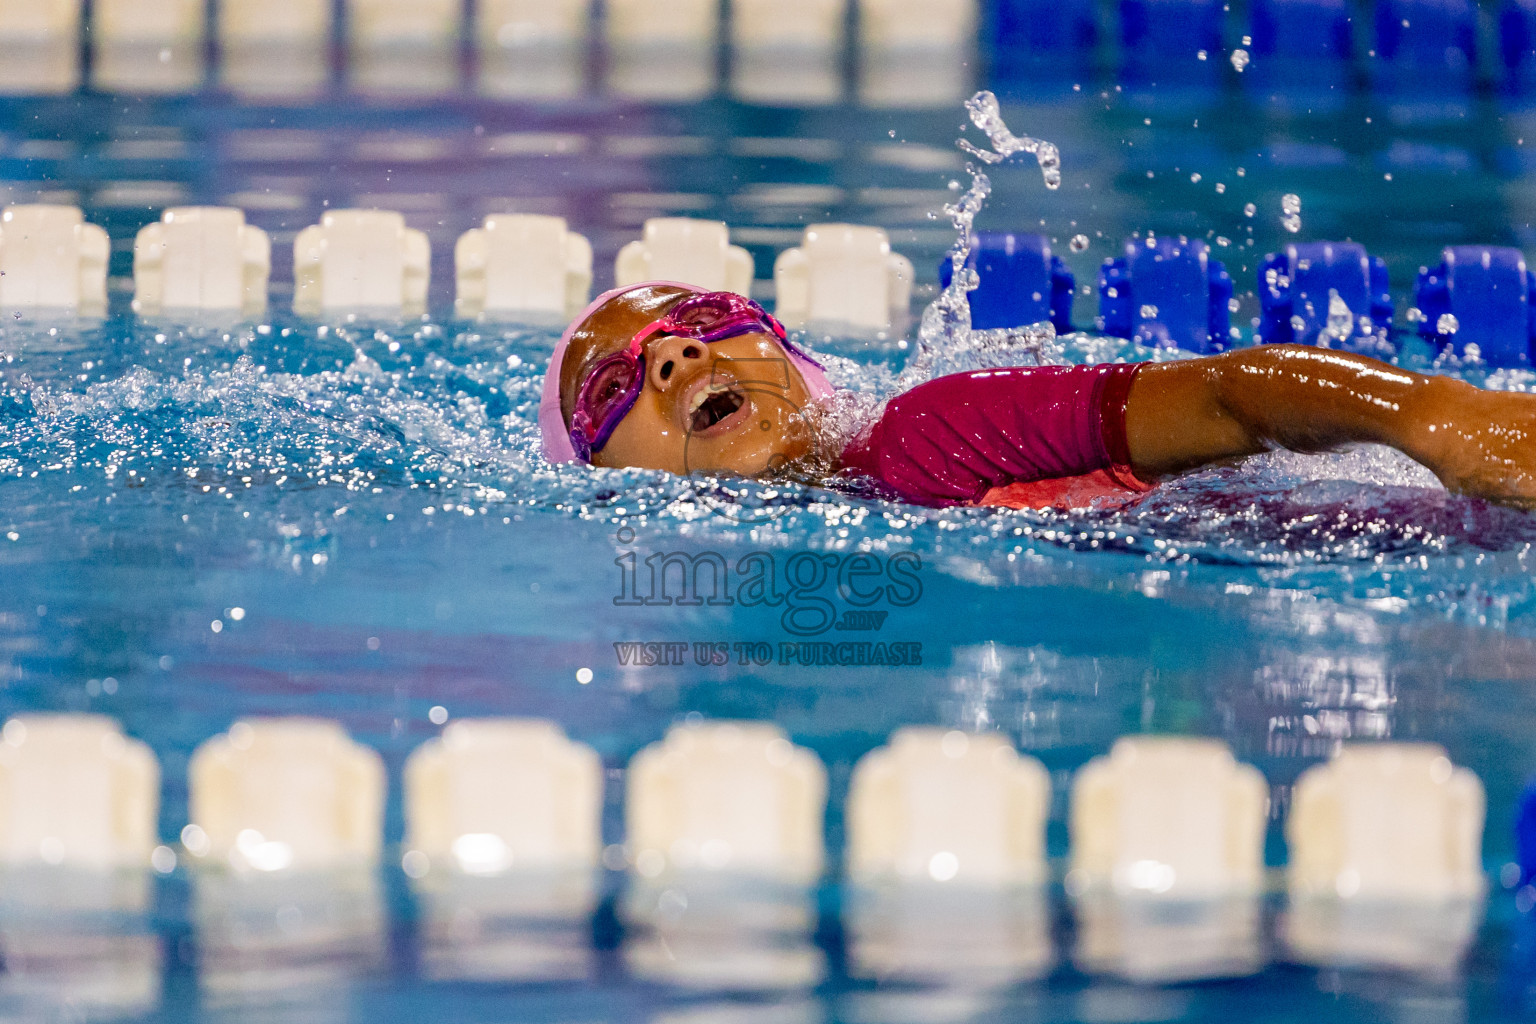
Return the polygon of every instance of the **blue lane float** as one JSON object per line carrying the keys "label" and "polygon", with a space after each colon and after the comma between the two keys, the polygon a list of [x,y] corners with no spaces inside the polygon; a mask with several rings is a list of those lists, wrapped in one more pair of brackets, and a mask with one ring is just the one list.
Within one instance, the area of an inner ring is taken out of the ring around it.
{"label": "blue lane float", "polygon": [[1279,252],[1266,256],[1258,271],[1258,293],[1261,309],[1259,332],[1262,343],[1320,344],[1378,355],[1391,352],[1389,336],[1393,312],[1388,269],[1383,259],[1370,256],[1361,244],[1345,242],[1292,243]]}
{"label": "blue lane float", "polygon": [[[1052,251],[1047,238],[1034,234],[980,232],[973,235],[971,252],[966,265],[978,275],[979,284],[969,295],[973,328],[981,329],[1005,328],[1050,321],[1059,335],[1072,332],[1072,311],[1075,280],[1072,273]],[[953,276],[951,261],[946,258],[939,266],[940,287],[949,287]]]}
{"label": "blue lane float", "polygon": [[1419,334],[1427,340],[1464,358],[1475,344],[1478,356],[1490,366],[1508,368],[1531,366],[1536,334],[1532,297],[1536,289],[1536,275],[1528,269],[1523,253],[1516,248],[1481,246],[1446,247],[1438,266],[1419,269],[1414,302],[1420,313]]}
{"label": "blue lane float", "polygon": [[1127,240],[1123,256],[1105,261],[1099,276],[1100,308],[1098,328],[1108,335],[1126,338],[1151,347],[1175,347],[1203,354],[1222,352],[1228,347],[1233,283],[1223,264],[1211,257],[1209,248],[1203,241],[1166,237]]}

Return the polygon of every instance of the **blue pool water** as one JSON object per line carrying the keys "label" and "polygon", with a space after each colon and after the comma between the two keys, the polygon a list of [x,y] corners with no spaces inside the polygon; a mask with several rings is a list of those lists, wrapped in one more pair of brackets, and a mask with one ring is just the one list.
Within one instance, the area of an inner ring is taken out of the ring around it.
{"label": "blue pool water", "polygon": [[[925,296],[953,234],[936,212],[965,174],[952,142],[963,119],[958,102],[919,109],[752,107],[723,96],[668,106],[624,101],[595,86],[568,100],[514,105],[460,93],[401,101],[334,91],[304,106],[242,101],[215,91],[170,100],[84,95],[0,102],[0,186],[12,201],[75,200],[114,236],[114,316],[96,323],[0,314],[0,712],[102,711],[152,746],[164,773],[161,838],[173,844],[186,820],[186,761],[193,748],[243,715],[306,714],[337,719],[390,766],[389,841],[402,836],[398,773],[407,753],[440,730],[429,714],[547,716],[599,751],[609,772],[606,840],[617,842],[624,764],[686,715],[774,720],[830,768],[829,864],[842,850],[841,802],[853,763],[904,724],[1000,730],[1053,771],[1052,854],[1063,855],[1069,773],[1123,735],[1149,731],[1217,735],[1266,774],[1275,800],[1268,859],[1284,863],[1279,821],[1291,781],[1347,738],[1431,739],[1480,776],[1489,792],[1487,919],[1462,967],[1447,972],[1322,970],[1291,964],[1276,944],[1256,977],[1156,987],[1078,972],[1066,953],[1044,979],[993,992],[868,981],[848,970],[836,872],[822,889],[813,941],[828,968],[813,988],[689,990],[637,978],[621,956],[628,938],[611,899],[576,930],[584,967],[566,981],[445,981],[431,969],[435,939],[391,849],[357,942],[291,975],[261,971],[221,988],[185,868],[155,880],[151,914],[107,925],[149,935],[155,993],[120,1014],[150,1020],[795,1021],[1485,1020],[1524,1017],[1536,1002],[1536,934],[1503,884],[1516,794],[1536,764],[1536,589],[1530,573],[1536,518],[1445,494],[1421,468],[1372,448],[1313,458],[1278,454],[1181,478],[1127,511],[1064,514],[923,510],[808,489],[550,466],[538,458],[532,411],[556,330],[451,320],[452,239],[496,209],[560,213],[594,240],[601,287],[614,254],[648,216],[673,212],[728,220],[767,278],[773,255],[813,220],[880,224],[916,263]],[[1088,235],[1086,252],[1061,251],[1084,283],[1134,230],[1209,237],[1238,282],[1240,325],[1256,314],[1253,271],[1285,239],[1279,196],[1301,194],[1304,238],[1353,237],[1390,262],[1401,316],[1413,271],[1450,242],[1530,243],[1528,111],[1480,94],[1446,106],[1356,94],[1315,114],[1241,91],[1138,92],[1087,77],[1003,93],[1010,124],[1061,146],[1065,184],[1048,194],[1033,163],[998,168],[984,226]],[[239,204],[274,237],[274,283],[291,280],[291,238],[330,205],[399,208],[434,241],[433,315],[419,322],[305,322],[287,314],[281,286],[260,324],[180,326],[126,316],[132,234],[168,204]],[[819,629],[830,588],[792,596],[790,606],[615,604],[651,554],[718,552],[730,565],[759,550],[783,573],[795,555],[903,557],[917,585],[894,592],[878,634]],[[79,991],[11,956],[4,1008],[18,1020],[92,1017]],[[777,664],[781,642],[862,639],[920,648],[921,664],[835,668]],[[889,339],[817,336],[841,380],[879,392],[913,353]],[[692,643],[770,644],[772,664],[698,667]],[[617,644],[686,642],[682,665],[623,665]],[[1087,336],[1067,339],[1066,359],[1146,359],[1146,350]],[[1531,374],[1440,367],[1498,388],[1528,388]],[[1069,951],[1074,924],[1059,891],[1050,904],[1055,947]],[[1428,367],[1430,352],[1410,344],[1401,360]]]}

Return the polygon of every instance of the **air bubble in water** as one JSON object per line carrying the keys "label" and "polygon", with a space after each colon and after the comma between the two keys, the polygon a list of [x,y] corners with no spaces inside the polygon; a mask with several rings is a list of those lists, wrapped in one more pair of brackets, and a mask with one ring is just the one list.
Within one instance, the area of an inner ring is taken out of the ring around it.
{"label": "air bubble in water", "polygon": [[1440,316],[1436,323],[1437,333],[1445,335],[1454,335],[1459,329],[1459,321],[1452,313],[1445,313]]}
{"label": "air bubble in water", "polygon": [[1223,194],[1225,192],[1226,188],[1225,184],[1218,182],[1215,187],[1215,191],[1219,194]]}
{"label": "air bubble in water", "polygon": [[1300,212],[1301,206],[1301,199],[1295,194],[1285,194],[1282,198],[1281,204],[1282,210],[1282,224],[1288,232],[1295,233],[1299,231],[1301,226]]}
{"label": "air bubble in water", "polygon": [[1256,212],[1256,206],[1252,202],[1244,205],[1243,211],[1245,216],[1250,218],[1254,216]]}
{"label": "air bubble in water", "polygon": [[1281,218],[1282,225],[1289,233],[1298,233],[1301,227],[1301,220],[1299,216],[1295,215],[1286,215]]}
{"label": "air bubble in water", "polygon": [[1196,55],[1198,60],[1203,61],[1207,60],[1208,56],[1207,51],[1203,50],[1198,50]]}
{"label": "air bubble in water", "polygon": [[1193,173],[1190,179],[1192,184],[1198,184],[1202,180],[1202,176],[1198,173]]}
{"label": "air bubble in water", "polygon": [[1076,252],[1083,252],[1089,248],[1090,241],[1086,235],[1082,234],[1077,234],[1072,237],[1069,244],[1071,251]]}
{"label": "air bubble in water", "polygon": [[1158,309],[1155,305],[1147,304],[1140,307],[1140,316],[1142,320],[1155,320],[1158,315]]}
{"label": "air bubble in water", "polygon": [[1290,320],[1290,325],[1293,331],[1298,333],[1305,330],[1306,324],[1304,318],[1299,315],[1293,315]]}
{"label": "air bubble in water", "polygon": [[1406,320],[1411,323],[1418,323],[1424,320],[1424,316],[1421,310],[1416,307],[1411,307],[1406,310],[1405,315]]}
{"label": "air bubble in water", "polygon": [[1237,72],[1241,73],[1250,62],[1250,54],[1244,49],[1239,48],[1234,50],[1230,57],[1232,65]]}

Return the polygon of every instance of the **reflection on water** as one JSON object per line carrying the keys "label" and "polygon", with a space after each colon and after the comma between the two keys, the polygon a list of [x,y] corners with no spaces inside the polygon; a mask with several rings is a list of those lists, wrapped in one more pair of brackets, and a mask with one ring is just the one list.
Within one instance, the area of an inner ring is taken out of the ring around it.
{"label": "reflection on water", "polygon": [[553,100],[575,98],[585,87],[585,50],[579,40],[556,41],[483,47],[479,51],[477,69],[477,90],[485,97],[510,100]]}
{"label": "reflection on water", "polygon": [[523,874],[476,877],[452,871],[433,871],[414,883],[420,907],[421,971],[431,980],[491,982],[583,980],[592,972],[591,917],[596,903],[595,880],[589,871],[550,876]]}
{"label": "reflection on water", "polygon": [[1279,925],[1285,949],[1294,960],[1320,967],[1361,967],[1394,969],[1434,977],[1455,976],[1482,922],[1485,904],[1482,898],[1418,903],[1322,898],[1293,898]]}
{"label": "reflection on water", "polygon": [[615,96],[631,100],[677,103],[701,100],[714,92],[716,86],[717,52],[713,46],[700,42],[681,41],[668,44],[645,41],[614,42],[608,51],[607,87]]}
{"label": "reflection on water", "polygon": [[161,938],[151,929],[150,909],[152,886],[147,871],[94,872],[40,866],[5,869],[0,875],[0,1014],[14,1020],[68,1019],[72,1014],[87,1019],[110,1019],[152,1012],[161,1004],[163,957]]}
{"label": "reflection on water", "polygon": [[304,41],[263,41],[233,42],[223,45],[219,67],[220,84],[233,93],[254,100],[298,100],[317,96],[327,87],[330,74],[329,51],[320,45]]}
{"label": "reflection on water", "polygon": [[626,963],[635,976],[680,987],[725,990],[784,990],[811,988],[821,980],[825,971],[824,952],[810,941],[816,913],[806,889],[724,874],[681,872],[669,874],[664,886],[637,880],[627,895],[624,909],[632,928],[625,950]]}
{"label": "reflection on water", "polygon": [[349,986],[384,967],[387,941],[379,879],[372,871],[354,870],[270,875],[210,869],[193,874],[193,917],[199,941],[199,978],[207,1002],[216,1005],[259,1004],[277,1000],[343,1008]]}
{"label": "reflection on water", "polygon": [[204,74],[204,47],[202,42],[173,41],[155,42],[97,39],[92,54],[92,85],[99,90],[140,95],[191,93],[201,86]]}
{"label": "reflection on water", "polygon": [[400,99],[427,99],[448,96],[458,91],[460,71],[458,47],[445,43],[439,44],[382,43],[376,46],[358,46],[351,50],[346,68],[348,85],[355,92],[364,96]]}
{"label": "reflection on water", "polygon": [[838,103],[844,96],[844,83],[839,51],[832,48],[781,46],[740,45],[734,50],[731,68],[731,91],[737,98],[746,102],[777,106],[820,106]]}
{"label": "reflection on water", "polygon": [[922,883],[851,892],[844,905],[851,973],[880,981],[912,982],[974,990],[1003,987],[1044,977],[1055,964],[1049,907],[1044,893],[1037,889],[992,890]]}
{"label": "reflection on water", "polygon": [[969,45],[955,47],[939,46],[930,48],[898,47],[887,49],[872,47],[861,50],[858,68],[858,99],[868,107],[918,109],[954,107],[973,93],[975,78],[974,53]]}
{"label": "reflection on water", "polygon": [[1074,962],[1084,972],[1111,975],[1139,983],[1161,984],[1258,974],[1264,964],[1260,933],[1260,901],[1256,896],[1209,900],[1172,900],[1095,891],[1073,899],[1078,929]]}
{"label": "reflection on water", "polygon": [[62,95],[73,91],[79,86],[81,77],[79,47],[73,40],[13,38],[0,38],[0,95]]}

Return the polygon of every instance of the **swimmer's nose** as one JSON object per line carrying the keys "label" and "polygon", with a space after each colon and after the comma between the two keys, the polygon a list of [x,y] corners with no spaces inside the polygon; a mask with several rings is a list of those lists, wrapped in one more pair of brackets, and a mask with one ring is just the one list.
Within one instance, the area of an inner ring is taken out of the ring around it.
{"label": "swimmer's nose", "polygon": [[651,387],[660,392],[666,392],[675,382],[688,376],[687,371],[696,363],[706,358],[706,346],[699,341],[671,336],[664,336],[652,342],[648,348],[646,357],[647,373]]}

